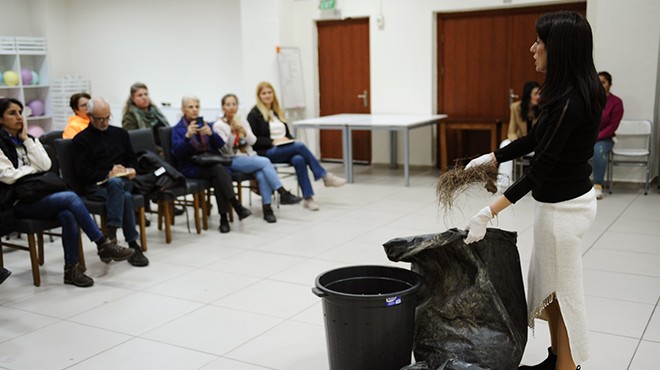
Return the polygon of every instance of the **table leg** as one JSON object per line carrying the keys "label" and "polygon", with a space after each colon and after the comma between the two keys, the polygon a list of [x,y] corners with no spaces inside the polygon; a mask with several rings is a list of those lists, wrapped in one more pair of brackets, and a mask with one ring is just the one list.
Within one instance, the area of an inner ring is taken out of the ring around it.
{"label": "table leg", "polygon": [[403,129],[404,141],[404,176],[405,186],[408,187],[410,182],[409,179],[409,171],[410,163],[409,152],[409,129],[405,129],[404,131]]}
{"label": "table leg", "polygon": [[447,127],[446,123],[442,122],[440,124],[440,144],[441,156],[440,160],[441,168],[440,166],[441,172],[447,171],[448,154],[447,145]]}
{"label": "table leg", "polygon": [[353,183],[353,177],[352,144],[352,130],[345,126],[342,129],[343,140],[342,141],[344,147],[343,150],[343,157],[345,166],[345,170],[346,178],[348,183]]}
{"label": "table leg", "polygon": [[390,168],[392,169],[396,169],[397,167],[397,132],[393,130],[391,131],[390,132]]}

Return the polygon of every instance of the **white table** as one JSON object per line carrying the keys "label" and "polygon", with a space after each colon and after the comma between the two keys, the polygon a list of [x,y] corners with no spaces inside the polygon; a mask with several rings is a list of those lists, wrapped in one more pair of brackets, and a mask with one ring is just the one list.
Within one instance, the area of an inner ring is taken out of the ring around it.
{"label": "white table", "polygon": [[392,114],[339,114],[298,121],[293,121],[294,136],[297,128],[337,129],[342,131],[342,151],[346,177],[349,183],[353,183],[352,138],[352,130],[386,130],[391,131],[391,166],[396,167],[397,152],[396,143],[396,133],[401,132],[404,137],[404,176],[405,186],[409,186],[409,130],[416,128],[434,124],[447,117],[447,115],[414,115]]}

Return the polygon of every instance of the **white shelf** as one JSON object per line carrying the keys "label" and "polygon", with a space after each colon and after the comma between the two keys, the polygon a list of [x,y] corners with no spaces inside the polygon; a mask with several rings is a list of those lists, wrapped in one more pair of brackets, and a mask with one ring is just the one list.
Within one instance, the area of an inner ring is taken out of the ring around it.
{"label": "white shelf", "polygon": [[[15,86],[0,85],[0,92],[4,95],[20,100],[25,105],[36,98],[44,103],[44,114],[40,116],[33,116],[25,118],[29,125],[39,125],[45,133],[51,130],[53,118],[49,75],[47,65],[47,48],[46,39],[42,37],[12,37],[0,36],[0,74],[12,69],[19,77],[19,83]],[[37,85],[24,84],[21,75],[22,69],[27,69],[37,74],[39,81]]]}

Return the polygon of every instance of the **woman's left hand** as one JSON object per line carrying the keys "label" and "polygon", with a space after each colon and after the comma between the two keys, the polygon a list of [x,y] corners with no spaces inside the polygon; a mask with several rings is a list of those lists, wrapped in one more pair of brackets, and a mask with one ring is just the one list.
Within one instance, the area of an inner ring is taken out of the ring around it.
{"label": "woman's left hand", "polygon": [[199,129],[198,133],[201,134],[205,135],[210,136],[212,135],[212,131],[209,125],[205,122],[203,126]]}
{"label": "woman's left hand", "polygon": [[485,236],[488,222],[493,218],[493,215],[489,205],[481,210],[474,216],[469,220],[467,225],[466,225],[465,229],[469,231],[468,235],[464,241],[467,245],[468,244],[482,240]]}

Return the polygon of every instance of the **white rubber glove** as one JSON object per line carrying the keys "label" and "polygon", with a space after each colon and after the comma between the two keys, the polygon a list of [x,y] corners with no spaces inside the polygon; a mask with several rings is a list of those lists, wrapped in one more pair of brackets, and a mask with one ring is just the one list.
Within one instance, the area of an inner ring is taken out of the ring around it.
{"label": "white rubber glove", "polygon": [[473,167],[482,165],[487,164],[494,164],[494,161],[492,153],[488,153],[480,156],[470,161],[465,168],[465,170],[469,169]]}
{"label": "white rubber glove", "polygon": [[469,220],[467,225],[466,225],[465,229],[469,231],[468,235],[464,241],[467,244],[480,241],[485,237],[487,225],[488,223],[494,216],[491,211],[489,206],[487,206],[481,210],[474,216]]}

